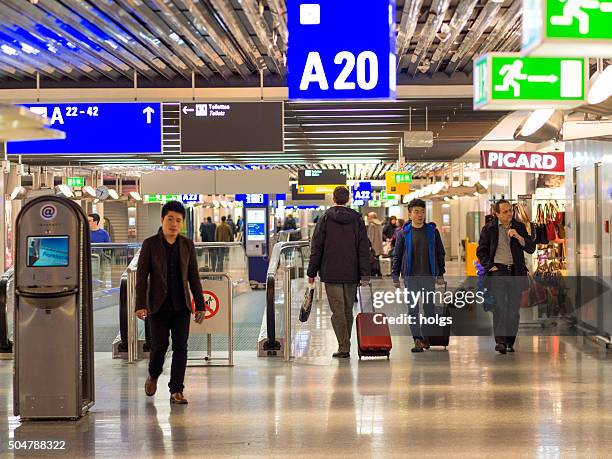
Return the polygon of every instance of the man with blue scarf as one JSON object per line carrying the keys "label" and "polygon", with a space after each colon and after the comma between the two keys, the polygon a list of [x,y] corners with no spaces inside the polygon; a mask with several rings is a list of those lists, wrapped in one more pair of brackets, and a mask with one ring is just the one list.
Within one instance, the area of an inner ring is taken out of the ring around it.
{"label": "man with blue scarf", "polygon": [[[411,222],[407,224],[398,233],[393,254],[393,260],[392,271],[394,287],[400,288],[399,278],[401,274],[404,280],[405,288],[412,292],[422,292],[423,300],[424,317],[433,317],[435,313],[435,304],[427,300],[426,292],[434,292],[436,283],[444,285],[445,261],[445,252],[439,232],[434,223],[425,223],[425,202],[420,199],[413,199],[408,206]],[[419,301],[414,304],[409,304],[410,327],[414,342],[413,352],[422,352],[430,347],[429,340],[423,335],[419,314]]]}

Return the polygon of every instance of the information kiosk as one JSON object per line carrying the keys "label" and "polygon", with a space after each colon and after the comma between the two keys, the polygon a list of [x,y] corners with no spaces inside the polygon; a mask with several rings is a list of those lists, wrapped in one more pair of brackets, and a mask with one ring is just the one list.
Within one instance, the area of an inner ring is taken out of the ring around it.
{"label": "information kiosk", "polygon": [[64,418],[76,419],[85,414],[94,403],[93,318],[89,229],[86,216],[77,204],[67,199],[53,196],[43,196],[26,203],[17,217],[15,257],[15,328],[14,413],[23,419]]}

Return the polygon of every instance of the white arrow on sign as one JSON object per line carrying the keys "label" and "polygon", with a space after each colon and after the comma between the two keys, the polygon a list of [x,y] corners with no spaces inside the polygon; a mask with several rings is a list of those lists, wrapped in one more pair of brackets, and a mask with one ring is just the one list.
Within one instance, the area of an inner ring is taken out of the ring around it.
{"label": "white arrow on sign", "polygon": [[552,74],[550,75],[531,75],[527,77],[528,82],[540,82],[545,83],[543,82],[552,83],[550,84],[555,83],[558,81],[558,77],[556,75]]}
{"label": "white arrow on sign", "polygon": [[155,111],[152,107],[148,106],[141,112],[146,115],[147,120],[146,122],[147,124],[151,124],[152,119],[151,118]]}
{"label": "white arrow on sign", "polygon": [[185,115],[186,115],[190,112],[194,112],[194,109],[190,109],[186,107],[188,106],[184,106],[182,110]]}

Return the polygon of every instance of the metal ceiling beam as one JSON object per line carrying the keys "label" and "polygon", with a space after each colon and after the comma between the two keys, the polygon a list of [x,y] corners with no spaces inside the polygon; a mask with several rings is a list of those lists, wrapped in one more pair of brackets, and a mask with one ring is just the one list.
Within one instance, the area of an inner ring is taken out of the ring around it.
{"label": "metal ceiling beam", "polygon": [[242,77],[246,77],[250,75],[250,71],[239,51],[235,49],[228,37],[221,29],[210,14],[206,11],[201,3],[196,0],[183,0],[186,7],[191,14],[191,21],[200,34],[209,36],[213,40],[215,44],[227,57],[231,62],[234,68]]}
{"label": "metal ceiling beam", "polygon": [[[135,40],[131,34],[121,28],[117,24],[101,13],[101,10],[93,7],[88,3],[83,0],[71,0],[70,7],[84,19],[97,27],[110,37],[114,38],[115,42],[107,40],[103,42],[113,47],[120,46],[126,49],[126,54],[131,53],[138,59],[134,60],[134,64],[141,62],[148,71],[150,65],[160,74],[168,79],[172,79],[176,74],[165,62],[159,59],[145,47]],[[149,76],[153,75],[152,71]]]}
{"label": "metal ceiling beam", "polygon": [[436,49],[431,59],[430,68],[428,72],[430,76],[437,72],[444,59],[462,30],[464,29],[473,12],[474,9],[478,2],[478,0],[464,0],[459,3],[449,24],[450,31],[449,35]]}
{"label": "metal ceiling beam", "polygon": [[503,15],[488,36],[484,46],[481,51],[483,53],[494,51],[500,42],[501,42],[508,32],[509,28],[514,27],[520,19],[522,14],[522,1],[515,0]]}
{"label": "metal ceiling beam", "polygon": [[467,63],[467,61],[471,60],[478,44],[478,41],[485,31],[496,18],[502,4],[490,1],[485,6],[479,15],[477,19],[472,25],[468,33],[456,53],[452,56],[448,66],[446,67],[445,72],[450,75]]}
{"label": "metal ceiling beam", "polygon": [[413,76],[416,74],[418,66],[427,53],[429,48],[435,39],[436,34],[442,23],[445,17],[446,12],[450,4],[450,0],[433,0],[426,23],[422,31],[414,51],[409,61],[407,73]]}
{"label": "metal ceiling beam", "polygon": [[138,22],[133,15],[112,0],[101,0],[96,3],[96,7],[105,14],[122,25],[125,28],[131,31],[135,38],[139,39],[151,52],[155,54],[155,59],[162,59],[166,62],[179,74],[185,78],[189,78],[191,73],[191,67],[189,67],[176,55],[159,39],[147,29]]}
{"label": "metal ceiling beam", "polygon": [[232,71],[221,57],[203,37],[198,35],[188,22],[183,14],[177,9],[175,4],[170,0],[150,0],[151,3],[160,9],[162,19],[171,27],[180,32],[181,35],[186,38],[193,48],[199,53],[201,57],[205,57],[209,62],[209,66],[226,78],[232,77],[233,73]]}
{"label": "metal ceiling beam", "polygon": [[251,59],[253,67],[260,70],[265,70],[265,61],[259,50],[245,31],[233,8],[224,0],[209,0],[220,19],[224,24],[227,31],[231,30],[239,44]]}
{"label": "metal ceiling beam", "polygon": [[192,69],[205,78],[213,77],[213,73],[208,66],[188,45],[184,40],[145,3],[140,0],[114,0],[120,4],[128,11],[135,16],[144,24],[157,35],[158,39],[162,40],[173,50],[187,62]]}

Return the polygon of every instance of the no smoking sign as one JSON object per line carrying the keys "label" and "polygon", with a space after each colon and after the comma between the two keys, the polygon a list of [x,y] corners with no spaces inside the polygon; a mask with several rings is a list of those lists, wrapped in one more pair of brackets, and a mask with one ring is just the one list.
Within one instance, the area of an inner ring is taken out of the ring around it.
{"label": "no smoking sign", "polygon": [[[203,292],[205,310],[205,314],[204,321],[212,318],[219,312],[220,306],[220,300],[214,292],[205,290]],[[192,297],[192,309],[195,314],[195,301]]]}
{"label": "no smoking sign", "polygon": [[[192,331],[196,333],[228,334],[230,326],[230,305],[231,285],[226,281],[206,279],[202,281],[204,306],[204,319],[201,324],[193,323]],[[192,298],[192,309],[195,313],[195,303]]]}

